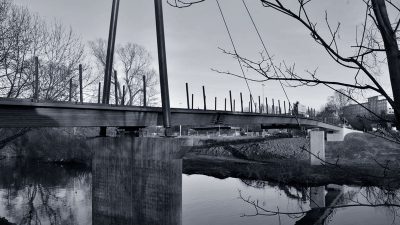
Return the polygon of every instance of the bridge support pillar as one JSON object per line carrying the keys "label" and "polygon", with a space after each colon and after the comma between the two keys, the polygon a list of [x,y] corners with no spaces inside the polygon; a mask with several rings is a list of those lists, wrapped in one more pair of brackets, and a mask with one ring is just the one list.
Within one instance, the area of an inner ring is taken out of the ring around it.
{"label": "bridge support pillar", "polygon": [[325,207],[325,187],[323,186],[319,187],[311,187],[310,190],[310,208],[312,209]]}
{"label": "bridge support pillar", "polygon": [[325,157],[325,135],[324,131],[311,131],[310,134],[310,161],[311,165],[324,165]]}

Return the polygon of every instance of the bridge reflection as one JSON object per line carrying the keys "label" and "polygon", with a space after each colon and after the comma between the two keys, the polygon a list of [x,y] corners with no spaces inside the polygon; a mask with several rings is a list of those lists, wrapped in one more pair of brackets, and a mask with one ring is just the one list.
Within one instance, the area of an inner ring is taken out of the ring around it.
{"label": "bridge reflection", "polygon": [[336,185],[330,185],[327,187],[310,187],[310,206],[311,210],[306,213],[306,215],[296,222],[295,225],[323,225],[328,223],[330,217],[335,210],[335,206],[342,204],[344,202],[343,191],[343,187]]}
{"label": "bridge reflection", "polygon": [[107,225],[114,224],[125,225],[123,224],[170,225],[182,224],[182,160],[179,159],[180,145],[178,140],[170,139],[144,138],[123,137],[121,138],[106,138],[96,140],[93,147],[97,148],[93,163],[93,224],[102,224]]}

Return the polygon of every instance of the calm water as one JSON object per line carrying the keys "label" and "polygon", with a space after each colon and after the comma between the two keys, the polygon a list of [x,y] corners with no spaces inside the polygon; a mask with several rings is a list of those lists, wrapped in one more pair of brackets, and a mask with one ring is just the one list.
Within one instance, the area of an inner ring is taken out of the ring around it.
{"label": "calm water", "polygon": [[[138,155],[130,156],[124,153],[111,158],[104,155],[94,158],[93,169],[65,167],[47,164],[39,164],[14,161],[0,161],[0,216],[12,223],[19,224],[176,224],[192,225],[203,224],[231,225],[238,224],[350,224],[369,224],[373,225],[390,224],[400,224],[399,212],[400,194],[397,190],[387,191],[377,188],[328,185],[323,187],[294,187],[262,181],[232,178],[220,179],[203,175],[190,175],[182,174],[182,160],[173,159],[165,160],[151,160],[147,157],[138,159]],[[394,205],[391,207],[378,206],[386,202]]]}

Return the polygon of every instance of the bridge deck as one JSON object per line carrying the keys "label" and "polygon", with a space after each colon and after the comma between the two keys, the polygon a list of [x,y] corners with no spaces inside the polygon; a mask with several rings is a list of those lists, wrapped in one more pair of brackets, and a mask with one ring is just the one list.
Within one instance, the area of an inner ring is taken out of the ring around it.
{"label": "bridge deck", "polygon": [[[39,103],[23,100],[0,100],[0,127],[4,128],[33,127],[97,127],[101,126],[110,127],[124,127],[151,126],[162,125],[162,109],[158,107],[115,106],[98,104],[50,103]],[[266,128],[274,128],[295,127],[299,124],[306,127],[317,127],[329,130],[339,130],[340,127],[318,121],[308,118],[298,118],[298,123],[294,116],[286,115],[278,115],[254,113],[248,113],[232,112],[209,110],[197,110],[179,109],[173,108],[171,111],[171,121],[172,125],[188,125],[199,126],[220,124],[229,125],[260,125]]]}

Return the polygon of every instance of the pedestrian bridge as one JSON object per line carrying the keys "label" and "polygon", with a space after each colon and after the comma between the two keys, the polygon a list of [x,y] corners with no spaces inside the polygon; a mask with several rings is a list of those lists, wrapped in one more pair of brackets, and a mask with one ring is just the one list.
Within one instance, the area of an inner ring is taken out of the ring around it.
{"label": "pedestrian bridge", "polygon": [[[158,126],[163,124],[162,108],[156,107],[120,106],[98,104],[66,103],[58,103],[35,102],[29,100],[13,99],[2,99],[0,102],[0,127],[5,128],[17,128],[30,127],[34,128],[43,127],[135,127]],[[207,126],[210,125],[235,125],[239,126],[252,125],[259,125],[263,128],[267,129],[272,128],[295,128],[299,126],[307,128],[321,128],[328,131],[339,131],[343,128],[334,125],[315,120],[310,118],[297,117],[290,115],[279,115],[275,114],[231,112],[216,110],[201,110],[179,109],[173,108],[171,111],[171,125]]]}

